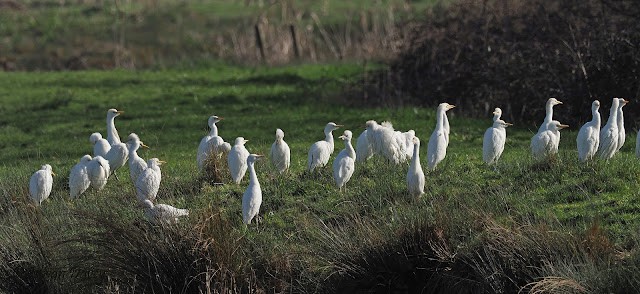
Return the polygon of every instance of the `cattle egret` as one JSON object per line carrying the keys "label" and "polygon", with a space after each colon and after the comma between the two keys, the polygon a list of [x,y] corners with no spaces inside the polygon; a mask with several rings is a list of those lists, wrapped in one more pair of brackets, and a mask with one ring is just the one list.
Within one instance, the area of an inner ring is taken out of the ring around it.
{"label": "cattle egret", "polygon": [[53,176],[56,174],[52,172],[52,168],[49,164],[45,164],[37,171],[31,176],[29,183],[29,191],[31,200],[38,206],[46,199],[48,198],[51,192],[53,183]]}
{"label": "cattle egret", "polygon": [[429,140],[427,148],[427,159],[428,169],[432,171],[436,168],[438,163],[444,159],[446,155],[446,150],[448,146],[448,136],[444,127],[444,122],[446,118],[446,111],[453,109],[456,105],[451,105],[447,103],[440,103],[437,109],[436,118],[437,119],[436,126]]}
{"label": "cattle egret", "polygon": [[578,156],[579,161],[582,162],[592,160],[596,153],[598,149],[599,143],[599,138],[601,123],[601,119],[599,111],[600,103],[598,100],[593,100],[591,110],[592,116],[592,120],[584,124],[579,131],[576,141],[577,142]]}
{"label": "cattle egret", "polygon": [[144,213],[149,222],[159,225],[163,225],[174,224],[178,222],[178,217],[190,215],[188,209],[179,209],[167,204],[156,204],[155,206],[151,200],[146,199],[141,202],[141,205],[144,209]]}
{"label": "cattle egret", "polygon": [[513,125],[505,122],[499,118],[502,112],[500,108],[496,108],[494,112],[494,121],[492,127],[488,128],[485,132],[483,139],[483,159],[487,164],[491,165],[497,162],[504,150],[504,146],[506,141],[506,127]]}
{"label": "cattle egret", "polygon": [[613,157],[618,148],[617,148],[619,132],[617,124],[617,117],[619,105],[619,101],[618,98],[613,98],[609,116],[608,120],[605,126],[600,130],[598,151],[597,152],[600,157],[607,160]]}
{"label": "cattle egret", "polygon": [[204,136],[201,140],[198,148],[197,157],[197,161],[199,169],[202,170],[204,163],[212,152],[214,152],[221,143],[220,142],[224,143],[224,140],[218,136],[218,129],[216,123],[220,122],[224,118],[213,115],[208,120],[208,124],[210,131],[208,135]]}
{"label": "cattle egret", "polygon": [[119,111],[115,109],[109,109],[107,112],[107,116],[106,120],[107,126],[107,140],[111,146],[117,143],[121,143],[119,135],[115,126],[114,119],[121,114],[125,112]]}
{"label": "cattle egret", "polygon": [[332,131],[337,129],[343,126],[334,123],[330,121],[324,128],[325,139],[321,141],[315,142],[310,148],[308,155],[307,169],[311,172],[316,168],[325,166],[328,162],[330,157],[334,150],[334,140],[333,136]]}
{"label": "cattle egret", "polygon": [[623,146],[626,140],[626,132],[624,126],[624,117],[622,108],[629,102],[623,98],[618,98],[619,102],[619,104],[617,116],[617,125],[619,134],[618,136],[618,140],[617,151],[619,151]]}
{"label": "cattle egret", "polygon": [[93,144],[93,156],[100,156],[105,157],[108,152],[111,148],[111,146],[107,140],[103,138],[101,134],[96,132],[96,133],[91,134],[90,138],[89,138],[91,143]]}
{"label": "cattle egret", "polygon": [[271,161],[275,168],[281,173],[285,172],[289,168],[290,164],[290,149],[287,143],[283,140],[284,136],[284,132],[280,129],[276,129],[276,138],[274,142],[271,147],[270,155]]}
{"label": "cattle egret", "polygon": [[91,162],[92,158],[90,155],[84,155],[80,160],[71,170],[69,178],[69,187],[70,197],[73,199],[77,198],[86,191],[89,187],[91,183],[89,178],[88,169],[88,164]]}
{"label": "cattle egret", "polygon": [[92,158],[91,162],[87,165],[87,170],[89,178],[91,185],[94,189],[98,191],[102,189],[106,185],[108,177],[110,173],[110,169],[109,164],[107,160],[100,156],[97,156]]}
{"label": "cattle egret", "polygon": [[255,171],[254,164],[263,155],[250,154],[247,159],[248,166],[250,175],[250,181],[248,186],[243,195],[242,202],[242,209],[243,223],[247,225],[251,223],[251,220],[259,214],[259,210],[262,202],[262,191]]}
{"label": "cattle egret", "polygon": [[249,155],[248,151],[244,145],[250,140],[246,140],[242,137],[237,137],[233,146],[228,154],[228,165],[231,176],[233,180],[236,184],[240,183],[246,172],[247,168],[247,159]]}
{"label": "cattle egret", "polygon": [[131,181],[134,185],[139,176],[147,167],[145,160],[138,156],[137,151],[140,147],[144,147],[149,148],[139,138],[137,134],[131,133],[128,138],[127,144],[129,156],[129,162],[128,160]]}
{"label": "cattle egret", "polygon": [[557,121],[553,121],[550,125],[549,129],[538,133],[532,137],[531,144],[532,155],[535,161],[539,161],[548,160],[553,156],[557,155],[558,151],[558,144],[557,144],[560,140],[556,139],[558,135],[560,130],[568,127],[568,125],[564,125]]}
{"label": "cattle egret", "polygon": [[150,200],[152,201],[156,199],[160,184],[161,180],[161,174],[160,165],[167,162],[161,161],[157,158],[152,158],[147,162],[147,166],[148,166],[138,178],[135,183],[136,192],[137,200],[141,203],[145,200]]}
{"label": "cattle egret", "polygon": [[345,144],[345,149],[341,150],[335,159],[333,163],[333,176],[337,186],[342,192],[342,187],[348,182],[353,174],[355,166],[356,153],[351,143],[352,136],[352,132],[348,130],[345,130],[343,136],[342,134],[339,138],[343,140]]}
{"label": "cattle egret", "polygon": [[359,162],[364,162],[372,157],[374,153],[373,152],[373,148],[371,144],[369,142],[367,138],[367,130],[365,129],[360,135],[357,140],[356,147],[356,161]]}
{"label": "cattle egret", "polygon": [[421,165],[419,156],[419,152],[420,142],[419,138],[414,136],[412,139],[413,145],[413,152],[410,165],[408,171],[407,176],[407,180],[408,190],[411,196],[418,197],[424,194],[425,177]]}

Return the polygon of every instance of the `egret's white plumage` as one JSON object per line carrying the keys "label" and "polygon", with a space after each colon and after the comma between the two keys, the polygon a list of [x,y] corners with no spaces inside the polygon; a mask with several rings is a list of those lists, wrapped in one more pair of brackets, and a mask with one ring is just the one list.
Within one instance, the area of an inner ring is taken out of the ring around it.
{"label": "egret's white plumage", "polygon": [[77,198],[86,191],[89,187],[91,183],[89,178],[88,169],[88,164],[91,162],[92,158],[90,155],[84,155],[80,160],[71,170],[69,177],[69,190],[71,199]]}
{"label": "egret's white plumage", "polygon": [[373,153],[381,155],[390,162],[398,164],[406,157],[406,152],[404,149],[404,143],[402,139],[396,136],[395,130],[389,122],[384,122],[380,124],[373,120],[366,121],[367,139],[373,150]]}
{"label": "egret's white plumage", "polygon": [[618,98],[613,98],[609,116],[608,120],[605,126],[600,130],[598,151],[597,152],[600,157],[607,160],[613,157],[613,156],[617,150],[618,139],[619,133],[617,122],[617,116],[618,112],[619,102]]}
{"label": "egret's white plumage", "polygon": [[31,200],[38,206],[46,199],[48,198],[51,192],[53,183],[53,175],[55,175],[52,170],[52,168],[49,164],[45,164],[37,171],[31,176],[29,183],[29,191]]}
{"label": "egret's white plumage", "polygon": [[396,134],[400,139],[400,143],[405,145],[404,146],[405,153],[405,157],[404,161],[411,160],[413,156],[413,150],[414,146],[413,139],[415,136],[415,132],[414,130],[410,130],[404,133],[400,132],[400,133],[396,132]]}
{"label": "egret's white plumage", "polygon": [[125,143],[115,143],[111,145],[111,148],[104,158],[109,162],[110,171],[110,175],[115,174],[116,170],[120,168],[126,164],[128,159],[129,153],[129,149]]}
{"label": "egret's white plumage", "polygon": [[410,165],[408,171],[407,176],[407,180],[408,190],[411,196],[420,197],[424,192],[425,178],[424,173],[422,169],[419,156],[419,152],[420,142],[419,138],[414,136],[412,139],[413,147],[413,152]]}
{"label": "egret's white plumage", "polygon": [[141,206],[144,208],[144,212],[145,216],[149,222],[159,225],[163,225],[174,224],[178,222],[178,217],[190,215],[188,209],[179,209],[167,204],[158,204],[154,205],[152,201],[148,199],[146,199],[141,202]]}
{"label": "egret's white plumage", "polygon": [[123,111],[119,111],[115,109],[109,109],[107,112],[106,125],[107,123],[107,140],[110,145],[113,145],[117,143],[121,143],[120,138],[114,123],[115,117],[119,116],[120,114],[124,113]]}
{"label": "egret's white plumage", "polygon": [[289,168],[290,164],[290,149],[287,143],[283,140],[284,136],[284,132],[280,129],[276,129],[276,138],[274,142],[271,147],[270,154],[271,161],[275,168],[281,173],[285,172]]}
{"label": "egret's white plumage", "polygon": [[619,151],[623,146],[626,140],[626,132],[624,126],[624,117],[623,110],[622,108],[630,101],[628,101],[623,98],[618,98],[619,104],[617,116],[617,125],[619,134],[618,137],[617,151]]}
{"label": "egret's white plumage", "polygon": [[334,151],[334,139],[331,131],[338,129],[342,125],[338,125],[330,121],[324,128],[325,140],[315,142],[310,148],[308,155],[307,169],[311,172],[316,168],[325,166],[328,162],[331,155]]}
{"label": "egret's white plumage", "polygon": [[427,148],[427,159],[428,169],[432,171],[436,168],[438,163],[444,159],[446,155],[446,150],[448,146],[448,138],[447,131],[444,126],[444,122],[446,119],[446,112],[456,106],[446,103],[440,103],[437,109],[436,118],[437,119],[436,126],[429,140]]}
{"label": "egret's white plumage", "polygon": [[161,174],[160,165],[166,162],[161,161],[157,158],[151,158],[147,163],[147,167],[135,182],[136,194],[138,201],[142,203],[145,200],[150,200],[152,201],[156,199],[159,188],[161,181]]}
{"label": "egret's white plumage", "polygon": [[592,120],[584,124],[580,129],[576,140],[578,152],[578,158],[580,162],[584,162],[593,159],[598,149],[599,143],[599,138],[601,123],[601,119],[599,111],[600,103],[598,100],[593,100],[591,109],[592,115]]}
{"label": "egret's white plumage", "polygon": [[502,112],[500,108],[496,108],[494,112],[493,123],[492,127],[488,128],[485,132],[483,139],[483,161],[490,165],[496,163],[499,159],[504,150],[504,146],[506,141],[506,127],[510,126],[513,124],[507,123],[500,119]]}
{"label": "egret's white plumage", "polygon": [[204,136],[201,140],[198,148],[197,157],[197,161],[199,169],[202,169],[205,161],[211,153],[215,153],[218,148],[224,141],[218,134],[218,129],[216,123],[220,122],[224,118],[213,115],[208,120],[208,124],[210,131],[208,135]]}
{"label": "egret's white plumage", "polygon": [[371,144],[369,142],[367,138],[367,130],[365,129],[360,135],[357,140],[356,147],[356,161],[359,162],[364,162],[372,157],[374,153],[373,152],[373,148]]}
{"label": "egret's white plumage", "polygon": [[131,181],[134,185],[139,176],[147,167],[145,160],[138,156],[137,151],[140,147],[147,147],[139,138],[137,134],[131,133],[128,138],[127,144],[129,156],[129,162],[128,160]]}
{"label": "egret's white plumage", "polygon": [[247,159],[249,155],[248,151],[244,146],[248,140],[246,140],[242,137],[237,137],[233,146],[228,154],[228,166],[233,180],[236,184],[240,183],[246,172],[247,168]]}
{"label": "egret's white plumage", "polygon": [[97,132],[91,134],[89,140],[90,138],[90,141],[93,145],[93,156],[100,156],[105,157],[108,152],[111,148],[111,146],[107,140],[103,138],[101,134]]}
{"label": "egret's white plumage", "polygon": [[89,178],[91,185],[94,189],[98,191],[102,189],[106,184],[110,173],[110,169],[109,164],[107,160],[100,156],[95,156],[87,165],[87,170]]}
{"label": "egret's white plumage", "polygon": [[262,202],[262,191],[255,171],[254,164],[262,155],[250,154],[247,159],[248,166],[250,175],[250,181],[248,186],[243,195],[242,202],[242,209],[243,223],[247,225],[251,223],[251,220],[259,214],[259,210]]}
{"label": "egret's white plumage", "polygon": [[532,155],[535,161],[541,161],[546,160],[558,153],[558,146],[559,140],[555,138],[557,138],[561,129],[568,127],[568,125],[564,125],[559,122],[554,120],[549,125],[549,129],[543,131],[538,133],[532,137],[531,144]]}
{"label": "egret's white plumage", "polygon": [[353,174],[355,167],[356,153],[351,143],[352,137],[352,132],[348,130],[345,130],[343,136],[342,134],[339,138],[343,140],[345,144],[345,149],[341,150],[335,159],[333,163],[333,176],[337,186],[341,191],[342,188],[350,179]]}
{"label": "egret's white plumage", "polygon": [[[543,132],[544,131],[549,130],[553,121],[553,107],[556,105],[564,104],[563,103],[555,98],[549,98],[546,103],[545,108],[546,113],[545,118],[543,122],[540,126],[538,132],[539,133]],[[559,131],[558,133],[557,131],[557,136],[552,136],[555,141],[554,143],[556,146],[559,145],[560,135]]]}

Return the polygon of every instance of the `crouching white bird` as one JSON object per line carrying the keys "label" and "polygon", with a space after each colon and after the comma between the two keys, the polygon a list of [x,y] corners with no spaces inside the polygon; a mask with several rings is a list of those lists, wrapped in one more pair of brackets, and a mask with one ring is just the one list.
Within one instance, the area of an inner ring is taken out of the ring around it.
{"label": "crouching white bird", "polygon": [[449,141],[449,132],[445,127],[444,123],[446,119],[448,121],[445,112],[456,107],[455,106],[447,103],[440,103],[437,109],[436,116],[436,127],[432,133],[427,146],[427,159],[428,169],[432,171],[437,167],[438,163],[442,161],[445,157]]}
{"label": "crouching white bird", "polygon": [[144,159],[138,156],[137,152],[140,147],[149,148],[140,140],[138,135],[134,133],[131,133],[128,138],[127,144],[129,157],[128,161],[131,181],[134,185],[138,178],[141,173],[147,168],[147,164]]}
{"label": "crouching white bird", "polygon": [[242,202],[242,209],[243,223],[247,225],[251,223],[251,220],[259,214],[259,210],[262,202],[262,191],[254,167],[254,163],[262,157],[262,155],[250,154],[247,159],[248,169],[249,167],[250,180],[249,185],[245,191],[243,195]]}
{"label": "crouching white bird", "polygon": [[100,156],[104,157],[108,152],[111,148],[111,146],[106,139],[104,139],[100,133],[96,132],[91,134],[89,139],[90,141],[93,145],[93,156]]}
{"label": "crouching white bird", "polygon": [[618,141],[619,133],[617,122],[617,116],[618,112],[619,102],[618,98],[613,98],[609,116],[608,120],[605,126],[600,130],[600,134],[598,150],[597,152],[600,157],[606,160],[611,159],[617,150]]}
{"label": "crouching white bird", "polygon": [[506,141],[506,127],[511,126],[511,123],[507,123],[500,119],[502,112],[500,108],[495,108],[494,112],[493,125],[485,131],[483,139],[483,161],[490,165],[496,163],[499,159],[504,150],[504,146]]}
{"label": "crouching white bird", "polygon": [[580,129],[576,140],[578,152],[578,158],[580,162],[592,160],[596,153],[598,149],[599,143],[599,136],[601,124],[601,119],[599,111],[600,103],[598,100],[593,100],[591,109],[592,115],[592,120],[584,124]]}
{"label": "crouching white bird", "polygon": [[559,122],[554,120],[549,126],[549,129],[538,133],[532,137],[531,144],[532,155],[535,161],[539,161],[548,160],[553,156],[557,155],[558,151],[558,145],[559,141],[558,136],[561,129],[569,127],[568,125],[564,125]]}
{"label": "crouching white bird", "polygon": [[149,222],[159,225],[163,225],[174,224],[178,222],[178,218],[182,216],[188,216],[190,212],[186,209],[179,209],[170,205],[164,204],[156,204],[155,206],[151,200],[146,199],[141,202],[141,206],[144,208],[144,212],[145,216]]}
{"label": "crouching white bird", "polygon": [[52,171],[52,167],[48,164],[45,164],[37,171],[31,176],[29,183],[29,189],[30,197],[36,206],[39,206],[44,200],[48,198],[51,192],[53,183],[53,176],[56,174]]}
{"label": "crouching white bird", "polygon": [[109,162],[100,156],[94,156],[91,160],[87,165],[87,170],[90,182],[91,187],[98,191],[102,189],[106,185],[110,172]]}
{"label": "crouching white bird", "polygon": [[205,162],[211,153],[213,153],[220,145],[224,143],[222,137],[218,136],[218,129],[216,124],[225,118],[213,115],[209,117],[208,121],[208,125],[210,129],[209,133],[201,139],[198,149],[197,156],[197,163],[200,170],[202,170]]}
{"label": "crouching white bird", "polygon": [[234,145],[231,149],[228,154],[228,166],[233,180],[236,184],[240,183],[246,172],[247,168],[247,159],[249,155],[248,151],[244,145],[250,140],[247,140],[242,137],[237,137]]}
{"label": "crouching white bird", "polygon": [[356,162],[364,162],[372,157],[374,153],[372,145],[369,142],[367,136],[368,131],[365,129],[360,135],[357,140],[356,147]]}
{"label": "crouching white bird", "polygon": [[274,142],[271,147],[270,154],[271,161],[275,168],[281,173],[285,172],[289,168],[290,164],[290,149],[287,143],[283,140],[284,136],[284,132],[280,129],[276,129],[276,138]]}
{"label": "crouching white bird", "polygon": [[404,149],[404,143],[401,138],[397,137],[392,125],[388,122],[384,122],[380,124],[373,120],[368,120],[365,125],[367,132],[367,139],[373,150],[373,153],[381,155],[389,161],[395,164],[400,164],[406,156],[406,152]]}
{"label": "crouching white bird", "polygon": [[69,190],[71,199],[77,198],[86,191],[89,187],[91,183],[89,177],[88,168],[88,164],[91,162],[92,158],[90,155],[84,155],[80,160],[71,170],[69,177]]}
{"label": "crouching white bird", "polygon": [[343,126],[334,123],[330,121],[324,128],[325,140],[315,142],[310,148],[308,155],[307,169],[311,172],[316,168],[325,166],[328,162],[332,153],[334,152],[334,140],[332,132]]}
{"label": "crouching white bird", "polygon": [[625,98],[618,98],[619,104],[617,118],[618,133],[619,132],[618,138],[617,151],[619,151],[623,146],[626,140],[626,133],[624,125],[624,114],[622,108],[630,101],[623,99]]}
{"label": "crouching white bird", "polygon": [[117,143],[121,143],[119,135],[115,126],[115,121],[114,123],[115,118],[125,112],[114,109],[109,109],[107,112],[106,124],[107,130],[107,140],[110,145],[116,144]]}
{"label": "crouching white bird", "polygon": [[407,180],[408,190],[411,196],[418,197],[424,194],[425,177],[421,165],[419,156],[419,152],[420,142],[419,138],[414,136],[412,139],[413,147],[413,152],[412,156],[411,161],[407,175]]}
{"label": "crouching white bird", "polygon": [[339,138],[343,140],[345,144],[345,149],[341,150],[335,159],[333,163],[333,176],[337,187],[342,191],[343,186],[349,181],[354,172],[355,167],[356,153],[351,143],[352,136],[352,132],[348,130],[345,130],[343,136],[342,134]]}
{"label": "crouching white bird", "polygon": [[145,200],[150,200],[152,201],[156,199],[160,184],[161,180],[161,174],[160,165],[167,163],[156,158],[151,158],[147,163],[147,167],[135,182],[136,194],[138,201],[142,203]]}

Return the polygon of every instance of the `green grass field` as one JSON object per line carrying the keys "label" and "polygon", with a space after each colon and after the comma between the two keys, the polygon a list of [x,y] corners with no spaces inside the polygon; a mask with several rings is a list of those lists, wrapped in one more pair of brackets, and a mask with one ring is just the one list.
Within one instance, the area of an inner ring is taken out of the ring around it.
{"label": "green grass field", "polygon": [[[145,159],[156,157],[169,162],[162,166],[163,178],[157,201],[192,211],[174,231],[186,233],[206,225],[221,224],[231,247],[240,245],[237,272],[263,272],[250,284],[258,288],[312,292],[327,279],[337,277],[357,267],[340,268],[338,260],[346,260],[397,239],[399,233],[424,223],[445,232],[452,255],[472,252],[490,236],[499,234],[486,229],[488,223],[525,237],[524,227],[533,227],[539,232],[572,240],[592,255],[603,254],[585,270],[579,265],[573,270],[551,272],[590,287],[591,292],[607,289],[609,284],[591,278],[613,273],[596,271],[629,262],[628,256],[636,256],[640,213],[639,183],[640,165],[634,154],[635,136],[630,129],[625,147],[609,162],[597,161],[588,165],[578,164],[575,141],[578,125],[562,133],[559,161],[536,165],[529,157],[529,141],[537,126],[509,127],[506,151],[495,170],[482,163],[482,136],[491,119],[475,120],[456,116],[456,110],[450,111],[451,141],[446,158],[435,172],[426,174],[426,194],[418,200],[406,195],[406,165],[390,166],[378,157],[356,167],[356,171],[343,194],[334,186],[329,167],[312,176],[304,172],[309,145],[323,138],[322,128],[331,120],[359,135],[366,120],[391,121],[398,130],[414,129],[422,141],[421,156],[424,168],[428,138],[435,125],[435,109],[405,107],[396,109],[348,107],[340,93],[344,86],[357,80],[363,67],[357,64],[305,65],[274,68],[246,68],[218,64],[206,69],[194,70],[27,73],[0,73],[0,190],[3,194],[0,216],[4,275],[8,275],[7,252],[12,250],[44,257],[51,271],[62,268],[66,275],[43,278],[50,289],[71,289],[68,276],[82,276],[68,259],[75,254],[66,247],[75,236],[105,229],[86,221],[87,215],[102,216],[123,226],[146,226],[126,167],[119,171],[120,182],[112,178],[102,192],[89,191],[76,201],[68,200],[68,173],[81,156],[92,152],[89,136],[93,131],[105,135],[106,110],[113,107],[126,112],[115,120],[121,138],[134,131],[151,148],[138,153]],[[249,177],[239,185],[212,186],[201,181],[195,161],[199,139],[207,133],[206,119],[213,114],[226,118],[218,124],[221,136],[231,142],[240,135],[249,140],[248,151],[267,155],[277,127],[283,129],[292,153],[291,172],[282,176],[275,173],[268,159],[257,163],[257,173],[263,189],[262,224],[246,228],[241,222],[241,198]],[[27,207],[28,179],[43,163],[51,164],[55,173],[53,193],[38,210]],[[569,252],[567,259],[539,258],[556,266],[577,263]],[[288,286],[268,284],[269,277],[288,276],[297,280],[280,281]],[[35,242],[48,250],[36,254],[20,246],[34,247]],[[39,227],[35,234],[29,227],[29,222]],[[544,269],[533,278],[544,278]],[[336,153],[344,146],[336,141]],[[547,97],[538,97],[542,105]]]}

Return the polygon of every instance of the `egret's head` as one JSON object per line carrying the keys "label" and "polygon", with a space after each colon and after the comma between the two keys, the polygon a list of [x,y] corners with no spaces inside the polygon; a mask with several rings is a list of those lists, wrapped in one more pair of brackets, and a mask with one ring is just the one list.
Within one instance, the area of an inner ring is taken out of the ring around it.
{"label": "egret's head", "polygon": [[415,145],[419,145],[418,146],[420,145],[420,140],[419,138],[414,136],[412,139],[412,143]]}
{"label": "egret's head", "polygon": [[244,145],[250,140],[247,140],[242,137],[237,137],[235,140],[234,146],[235,145]]}
{"label": "egret's head", "polygon": [[343,134],[344,135],[339,136],[339,138],[346,141],[350,141],[352,138],[352,132],[348,130],[345,130]]}
{"label": "egret's head", "polygon": [[283,139],[284,137],[284,132],[280,129],[278,128],[276,131],[276,139]]}
{"label": "egret's head", "polygon": [[408,130],[410,131],[405,132],[409,134],[409,136],[414,137],[415,137],[415,131],[413,130]]}
{"label": "egret's head", "polygon": [[102,139],[102,135],[100,133],[96,132],[97,133],[92,133],[89,138],[91,143],[94,144],[101,139]]}
{"label": "egret's head", "polygon": [[366,122],[365,127],[367,129],[372,129],[379,124],[374,120],[370,120]]}
{"label": "egret's head", "polygon": [[122,111],[118,111],[118,110],[112,108],[107,111],[107,116],[110,117],[116,117],[125,112]]}
{"label": "egret's head", "polygon": [[139,202],[139,205],[143,208],[148,209],[150,209],[154,208],[154,205],[152,201],[148,199],[142,200],[144,201]]}
{"label": "egret's head", "polygon": [[329,132],[337,129],[343,126],[341,125],[339,125],[333,122],[329,122],[325,127],[325,132]]}
{"label": "egret's head", "polygon": [[208,121],[208,125],[211,129],[213,126],[213,125],[219,122],[225,118],[221,117],[220,117],[213,115],[209,117]]}
{"label": "egret's head", "polygon": [[502,115],[502,110],[499,108],[495,108],[493,114],[493,115],[500,116]]}
{"label": "egret's head", "polygon": [[137,134],[133,133],[132,133],[128,136],[127,141],[130,142],[140,142],[139,136]]}
{"label": "egret's head", "polygon": [[50,173],[54,176],[55,176],[55,174],[52,170],[52,169],[51,165],[47,164],[46,164],[42,166],[41,165],[41,170],[44,170]]}
{"label": "egret's head", "polygon": [[254,163],[264,157],[264,155],[254,154],[250,154],[247,159],[247,163]]}
{"label": "egret's head", "polygon": [[564,103],[560,101],[555,98],[554,99],[553,97],[548,99],[547,104],[552,105],[550,106],[560,105],[558,104],[562,104]]}
{"label": "egret's head", "polygon": [[629,104],[629,101],[624,99],[625,98],[618,98],[619,102],[619,107],[621,108],[627,104],[628,102]]}
{"label": "egret's head", "polygon": [[88,155],[84,155],[80,160],[81,163],[85,163],[85,164],[91,161],[92,159],[92,157],[91,156],[87,154]]}
{"label": "egret's head", "polygon": [[558,121],[553,120],[551,124],[551,130],[556,131],[558,131],[562,129],[567,128],[570,126],[562,124]]}
{"label": "egret's head", "polygon": [[444,102],[446,103],[440,103],[438,107],[440,109],[444,111],[447,111],[456,107],[455,105],[451,105],[451,104]]}
{"label": "egret's head", "polygon": [[599,109],[600,105],[600,102],[598,100],[594,100],[592,103],[592,109],[596,109],[595,110]]}
{"label": "egret's head", "polygon": [[160,160],[157,158],[152,158],[148,160],[147,164],[150,166],[154,165],[159,166],[166,163],[165,161]]}
{"label": "egret's head", "polygon": [[231,147],[230,143],[226,142],[225,142],[221,145],[220,149],[221,148],[220,150],[224,152],[230,152],[231,148]]}

